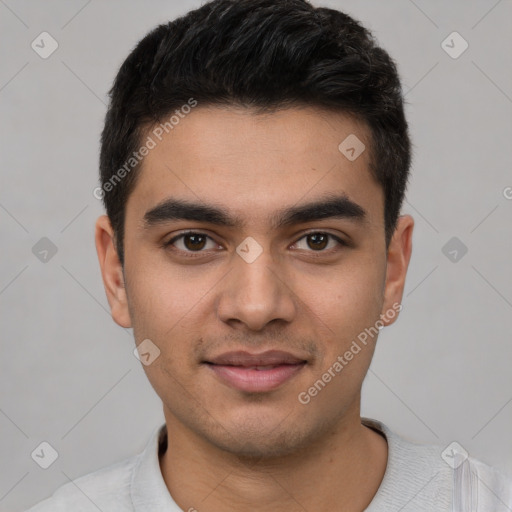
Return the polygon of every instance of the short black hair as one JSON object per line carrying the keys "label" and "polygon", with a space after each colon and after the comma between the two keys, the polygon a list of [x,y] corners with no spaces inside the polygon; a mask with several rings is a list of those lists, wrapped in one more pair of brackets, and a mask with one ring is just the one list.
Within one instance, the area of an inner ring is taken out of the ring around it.
{"label": "short black hair", "polygon": [[109,93],[110,101],[101,138],[100,167],[101,196],[113,227],[116,247],[120,261],[124,262],[123,242],[126,203],[140,172],[140,150],[148,128],[164,122],[177,109],[192,102],[204,106],[242,106],[263,113],[296,106],[314,106],[353,115],[368,126],[370,134],[370,172],[383,189],[385,201],[385,236],[387,248],[394,232],[407,185],[411,156],[411,147],[403,104],[403,95],[396,65],[385,50],[379,47],[371,33],[352,17],[337,10],[313,6],[305,0],[213,0],[171,22],[157,26],[140,41],[122,64]]}

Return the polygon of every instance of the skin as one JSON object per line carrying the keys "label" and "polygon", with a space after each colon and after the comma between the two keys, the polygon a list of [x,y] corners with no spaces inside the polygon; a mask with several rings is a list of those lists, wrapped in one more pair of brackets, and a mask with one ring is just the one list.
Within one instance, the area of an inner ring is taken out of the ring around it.
{"label": "skin", "polygon": [[[377,337],[370,338],[368,344],[306,405],[299,402],[298,394],[309,389],[351,344],[353,340],[401,301],[412,248],[413,218],[401,215],[388,251],[385,246],[383,190],[369,173],[370,143],[367,127],[351,117],[310,107],[289,109],[261,116],[239,107],[206,107],[198,106],[145,157],[141,174],[126,206],[124,270],[118,259],[109,218],[101,216],[96,223],[96,245],[105,288],[114,321],[124,327],[133,327],[136,344],[148,338],[161,350],[160,356],[143,370],[162,401],[170,445],[160,461],[163,478],[174,500],[184,510],[213,511],[362,511],[369,505],[385,474],[388,445],[383,437],[360,423],[361,386],[372,358]],[[298,374],[273,391],[246,394],[221,382],[201,361],[233,349],[259,353],[269,349],[286,350],[309,361]],[[344,193],[368,212],[366,225],[347,218],[331,218],[274,229],[268,219],[284,207],[303,204],[333,193]],[[229,228],[191,220],[168,221],[145,230],[143,219],[146,212],[169,196],[223,207],[245,220],[245,227]],[[182,238],[166,249],[162,244],[189,228],[211,237],[199,253]],[[337,147],[350,134],[355,134],[368,148],[354,161],[349,161]],[[256,260],[248,264],[235,250],[250,235],[264,250]],[[344,247],[331,238],[327,247],[318,249],[305,234],[327,232],[350,243]],[[386,316],[382,323],[387,326],[397,319]]]}

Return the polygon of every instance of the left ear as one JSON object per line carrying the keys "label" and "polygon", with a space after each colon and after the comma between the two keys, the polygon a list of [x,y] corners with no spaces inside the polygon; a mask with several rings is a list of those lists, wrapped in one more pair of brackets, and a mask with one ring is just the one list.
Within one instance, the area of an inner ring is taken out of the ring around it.
{"label": "left ear", "polygon": [[[403,215],[399,217],[395,231],[389,245],[387,256],[387,265],[383,307],[381,313],[381,318],[384,325],[391,325],[398,318],[398,305],[401,304],[404,288],[406,275],[412,251],[412,236],[414,225],[414,219],[409,215]],[[391,310],[394,310],[395,314],[391,315],[385,314]]]}

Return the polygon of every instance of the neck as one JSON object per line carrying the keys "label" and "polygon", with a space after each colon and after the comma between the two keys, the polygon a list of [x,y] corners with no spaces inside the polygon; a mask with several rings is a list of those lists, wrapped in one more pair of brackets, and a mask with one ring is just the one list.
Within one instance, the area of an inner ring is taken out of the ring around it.
{"label": "neck", "polygon": [[313,510],[320,512],[334,510],[345,512],[362,511],[369,505],[377,491],[385,472],[387,461],[387,443],[384,437],[373,430],[361,424],[359,413],[343,418],[335,428],[316,442],[288,456],[270,459],[246,459],[218,448],[189,430],[166,411],[168,446],[160,461],[163,478],[175,502],[184,510],[204,512],[251,512],[256,509],[263,512],[283,512]]}

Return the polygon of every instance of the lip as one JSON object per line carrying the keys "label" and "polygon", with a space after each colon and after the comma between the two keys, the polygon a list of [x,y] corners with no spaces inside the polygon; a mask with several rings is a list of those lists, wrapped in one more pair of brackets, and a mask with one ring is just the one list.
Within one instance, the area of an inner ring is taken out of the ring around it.
{"label": "lip", "polygon": [[289,352],[274,350],[270,350],[258,354],[254,354],[244,351],[234,351],[221,354],[206,361],[205,362],[217,365],[225,365],[249,367],[252,366],[264,366],[286,364],[295,364],[305,362],[305,359],[295,356]]}
{"label": "lip", "polygon": [[287,352],[272,350],[257,354],[253,354],[241,351],[224,353],[203,363],[223,382],[236,389],[247,392],[267,392],[277,388],[289,380],[302,370],[307,361]]}

